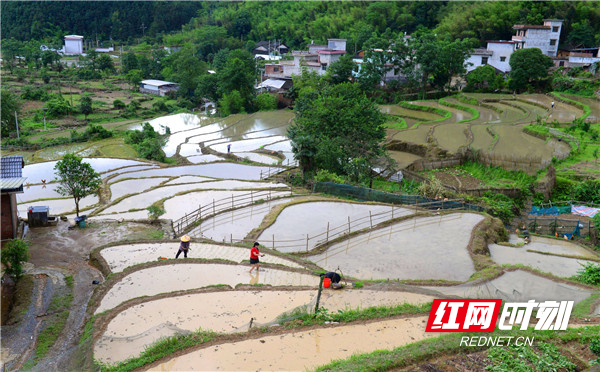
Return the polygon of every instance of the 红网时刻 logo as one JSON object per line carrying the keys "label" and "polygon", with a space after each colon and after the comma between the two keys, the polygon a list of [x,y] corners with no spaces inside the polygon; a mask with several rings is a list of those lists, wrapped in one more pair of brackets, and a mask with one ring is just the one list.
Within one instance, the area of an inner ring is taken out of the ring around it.
{"label": "\u7ea2\u7f51\u65f6\u523b logo", "polygon": [[425,332],[493,332],[499,316],[498,328],[502,330],[511,330],[513,325],[520,324],[520,330],[528,329],[532,317],[537,318],[534,330],[565,330],[568,324],[574,301],[551,301],[537,302],[533,300],[526,302],[505,303],[500,316],[500,308],[503,300],[497,299],[434,299]]}

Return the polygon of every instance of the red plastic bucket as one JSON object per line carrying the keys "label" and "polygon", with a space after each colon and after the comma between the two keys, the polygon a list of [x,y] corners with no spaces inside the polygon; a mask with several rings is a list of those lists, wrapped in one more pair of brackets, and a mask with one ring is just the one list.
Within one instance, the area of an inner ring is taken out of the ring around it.
{"label": "red plastic bucket", "polygon": [[324,278],[323,282],[323,286],[326,288],[329,288],[331,284],[331,279],[329,278]]}

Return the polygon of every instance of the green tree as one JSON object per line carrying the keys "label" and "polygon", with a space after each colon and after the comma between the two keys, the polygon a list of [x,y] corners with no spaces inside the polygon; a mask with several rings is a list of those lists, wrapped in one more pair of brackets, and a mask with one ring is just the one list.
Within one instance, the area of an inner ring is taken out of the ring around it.
{"label": "green tree", "polygon": [[16,131],[15,111],[19,116],[21,111],[22,103],[18,96],[11,92],[5,89],[2,89],[0,103],[1,107],[0,111],[1,119],[1,132],[3,137],[7,137],[10,133]]}
{"label": "green tree", "polygon": [[29,246],[29,243],[21,239],[15,239],[10,241],[6,244],[6,248],[2,249],[1,258],[1,262],[5,267],[6,273],[16,281],[22,277],[22,273],[23,267],[22,262],[26,262],[29,258],[28,250]]}
{"label": "green tree", "polygon": [[467,82],[467,90],[486,90],[488,89],[493,91],[499,89],[503,88],[504,80],[501,74],[497,73],[493,67],[489,65],[485,65],[483,66],[479,66],[472,71],[466,76]]}
{"label": "green tree", "polygon": [[373,102],[369,100],[361,90],[358,84],[343,83],[320,90],[316,95],[312,92],[308,94],[301,93],[297,101],[296,110],[297,115],[295,121],[287,132],[292,142],[293,151],[303,171],[310,172],[322,169],[341,175],[347,175],[350,169],[345,165],[354,159],[363,159],[355,161],[363,171],[369,167],[362,167],[364,163],[371,165],[384,153],[383,147],[379,144],[385,137],[385,131],[383,127],[384,116]]}
{"label": "green tree", "polygon": [[355,65],[350,54],[346,54],[336,61],[329,66],[326,73],[326,79],[332,84],[338,84],[342,83],[347,82],[352,78],[352,73]]}
{"label": "green tree", "polygon": [[121,63],[121,69],[123,74],[127,74],[129,71],[139,69],[138,64],[138,60],[136,56],[133,52],[128,52],[123,55]]}
{"label": "green tree", "polygon": [[136,90],[142,80],[143,80],[143,76],[142,71],[137,69],[133,69],[128,72],[125,77],[126,79],[130,84],[132,88],[132,90]]}
{"label": "green tree", "polygon": [[82,161],[82,158],[72,154],[66,154],[63,159],[57,162],[54,169],[57,176],[59,185],[56,190],[60,195],[67,196],[72,196],[74,200],[76,208],[76,215],[79,216],[79,203],[82,198],[91,195],[96,195],[102,182],[100,175],[96,173],[90,164]]}
{"label": "green tree", "polygon": [[81,96],[80,107],[80,112],[84,114],[86,121],[87,119],[87,115],[91,114],[93,111],[91,98],[88,96],[83,96],[82,98]]}
{"label": "green tree", "polygon": [[258,110],[261,111],[275,110],[277,107],[277,96],[269,93],[261,93],[263,94],[259,94],[256,98],[256,105]]}
{"label": "green tree", "polygon": [[592,47],[596,45],[593,28],[589,25],[589,21],[587,19],[581,22],[575,22],[572,26],[572,30],[569,34],[566,41],[570,44],[579,47]]}
{"label": "green tree", "polygon": [[61,116],[66,115],[71,111],[71,107],[68,101],[61,97],[57,98],[54,98],[45,103],[45,108],[47,108],[47,117],[52,118],[56,118]]}
{"label": "green tree", "polygon": [[239,91],[234,90],[229,93],[223,95],[223,96],[219,101],[219,105],[221,116],[230,116],[228,115],[244,112],[244,101]]}
{"label": "green tree", "polygon": [[524,89],[528,86],[539,83],[543,79],[548,78],[548,70],[553,64],[552,59],[549,57],[544,55],[540,49],[536,48],[529,48],[525,49],[518,49],[510,56],[509,64],[511,68],[509,86],[511,89],[519,91]]}
{"label": "green tree", "polygon": [[150,220],[155,221],[162,215],[166,213],[165,210],[160,207],[156,205],[151,205],[150,207],[146,208],[148,212],[148,216]]}
{"label": "green tree", "polygon": [[200,60],[195,49],[190,46],[186,46],[181,50],[171,55],[167,61],[167,68],[163,69],[162,73],[166,79],[173,81],[178,83],[180,87],[178,91],[179,96],[190,98],[194,96],[195,90],[198,84],[199,77],[207,73],[208,69],[206,63]]}
{"label": "green tree", "polygon": [[114,64],[111,57],[107,54],[103,54],[99,55],[96,61],[97,68],[102,71],[109,73],[111,72],[115,72],[115,69]]}
{"label": "green tree", "polygon": [[255,60],[249,52],[239,49],[229,52],[229,58],[224,67],[218,70],[216,74],[218,79],[218,91],[220,96],[229,95],[234,91],[238,92],[243,101],[243,105],[249,112],[254,98],[254,91],[255,73],[256,69]]}

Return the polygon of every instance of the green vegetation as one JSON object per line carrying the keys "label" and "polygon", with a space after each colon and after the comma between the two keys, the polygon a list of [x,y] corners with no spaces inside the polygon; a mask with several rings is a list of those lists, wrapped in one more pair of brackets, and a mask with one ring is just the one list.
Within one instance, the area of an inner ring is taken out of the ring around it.
{"label": "green vegetation", "polygon": [[100,175],[96,173],[90,164],[82,161],[82,158],[72,154],[66,154],[63,159],[57,162],[54,168],[59,186],[55,189],[60,195],[73,197],[76,208],[76,215],[79,216],[79,203],[81,199],[89,195],[96,195],[102,182]]}
{"label": "green vegetation", "polygon": [[438,115],[443,116],[441,118],[429,121],[424,121],[416,123],[413,127],[417,127],[418,125],[426,122],[428,123],[432,123],[449,119],[452,115],[449,111],[433,107],[417,105],[412,104],[408,102],[399,102],[398,105],[405,108],[413,110],[428,112],[434,113]]}
{"label": "green vegetation", "polygon": [[[438,101],[439,104],[450,107],[455,108],[459,110],[465,111],[470,113],[472,116],[471,118],[459,121],[459,123],[466,122],[467,122],[478,119],[480,115],[479,111],[470,107],[469,107],[444,100],[444,98],[440,98]],[[454,97],[458,99],[458,95]]]}
{"label": "green vegetation", "polygon": [[5,268],[5,272],[17,282],[23,275],[23,262],[26,262],[29,258],[28,249],[30,244],[26,241],[21,239],[15,239],[8,242],[0,254],[1,261]]}
{"label": "green vegetation", "polygon": [[545,83],[548,76],[548,70],[553,64],[552,59],[542,53],[540,49],[536,48],[517,49],[511,54],[509,62],[511,68],[510,77],[508,84],[510,89],[521,91],[526,89],[539,88]]}
{"label": "green vegetation", "polygon": [[164,162],[166,158],[165,154],[162,148],[165,140],[153,128],[149,123],[144,123],[142,130],[136,130],[128,131],[125,139],[125,143],[130,144],[134,147],[140,157],[150,160],[154,160]]}
{"label": "green vegetation", "polygon": [[519,171],[509,171],[499,167],[489,167],[477,162],[469,161],[455,168],[455,175],[466,174],[480,180],[490,187],[513,187],[520,188],[525,190],[534,182],[536,177],[527,175],[525,172]]}
{"label": "green vegetation", "polygon": [[574,278],[582,283],[597,286],[600,288],[600,264],[596,264],[589,262],[590,263],[581,264],[583,268],[578,271],[578,275]]}
{"label": "green vegetation", "polygon": [[538,342],[535,346],[535,350],[532,346],[524,345],[518,346],[514,344],[508,347],[493,347],[488,350],[487,356],[493,363],[485,368],[489,371],[507,371],[505,370],[520,371],[529,370],[532,365],[535,370],[544,370],[548,368],[570,371],[577,371],[577,366],[568,359],[565,355],[561,354],[557,346],[548,343]]}
{"label": "green vegetation", "polygon": [[159,206],[155,205],[151,205],[150,207],[146,208],[148,212],[149,219],[153,220],[157,220],[160,216],[166,213],[164,209]]}

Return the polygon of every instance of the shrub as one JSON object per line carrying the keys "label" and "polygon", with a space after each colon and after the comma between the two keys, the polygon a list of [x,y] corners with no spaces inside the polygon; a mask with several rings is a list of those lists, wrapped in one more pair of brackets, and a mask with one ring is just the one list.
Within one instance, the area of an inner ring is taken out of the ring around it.
{"label": "shrub", "polygon": [[598,286],[600,286],[600,264],[595,264],[591,262],[586,263],[582,264],[582,269],[579,269],[577,279],[583,283]]}
{"label": "shrub", "polygon": [[46,103],[47,113],[47,117],[52,118],[56,118],[67,114],[71,111],[71,107],[68,101],[61,98],[55,98],[50,100]]}
{"label": "shrub", "polygon": [[42,88],[36,87],[28,85],[23,88],[23,90],[21,94],[21,98],[29,100],[46,101],[52,98],[53,95]]}
{"label": "shrub", "polygon": [[590,351],[592,351],[597,357],[596,363],[600,363],[600,337],[595,337],[597,338],[592,339],[590,343]]}
{"label": "shrub", "polygon": [[1,259],[2,264],[5,266],[7,274],[12,277],[15,281],[20,279],[22,275],[22,268],[23,270],[22,262],[26,262],[29,257],[28,251],[29,243],[21,239],[14,239],[7,243],[6,248],[2,250]]}
{"label": "shrub", "polygon": [[113,102],[113,107],[116,109],[124,109],[126,106],[124,102],[118,99],[115,99]]}
{"label": "shrub", "polygon": [[277,107],[277,97],[268,93],[261,93],[263,94],[259,94],[256,98],[256,105],[258,110],[261,111],[275,110]]}
{"label": "shrub", "polygon": [[165,210],[155,205],[151,205],[151,206],[147,208],[149,218],[154,221],[158,219],[161,215],[165,214]]}
{"label": "shrub", "polygon": [[324,169],[320,169],[316,174],[314,178],[315,182],[331,182],[343,184],[345,183],[345,179],[342,177],[332,172],[330,172]]}

